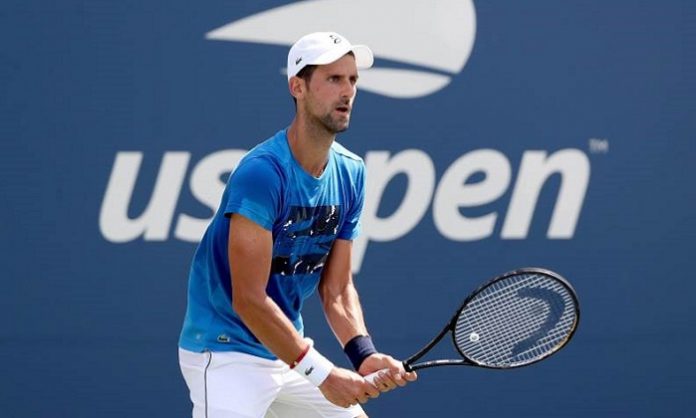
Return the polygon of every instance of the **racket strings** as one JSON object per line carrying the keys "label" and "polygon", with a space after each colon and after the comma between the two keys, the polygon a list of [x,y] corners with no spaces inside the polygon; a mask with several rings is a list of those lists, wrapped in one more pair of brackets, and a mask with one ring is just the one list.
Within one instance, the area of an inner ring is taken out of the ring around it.
{"label": "racket strings", "polygon": [[[516,356],[518,361],[524,361],[535,357],[551,348],[543,345],[555,341],[553,329],[549,331],[541,329],[551,314],[558,318],[561,314],[565,305],[564,301],[556,302],[529,301],[519,297],[515,297],[515,292],[507,293],[507,298],[501,298],[500,303],[507,307],[503,314],[499,316],[497,322],[488,322],[495,327],[482,327],[488,335],[499,336],[498,341],[490,339],[497,344],[482,344],[483,352],[490,357],[500,359],[500,356]],[[489,317],[494,313],[486,311],[486,315]],[[476,320],[481,321],[487,319],[480,317]],[[528,340],[526,345],[521,343]],[[536,334],[536,338],[530,338]],[[531,286],[538,284],[534,282]]]}
{"label": "racket strings", "polygon": [[[490,289],[488,297],[477,301],[478,308],[483,310],[486,315],[479,315],[476,319],[482,324],[495,326],[486,328],[487,334],[498,335],[504,343],[513,344],[528,336],[531,331],[538,330],[551,312],[562,312],[570,298],[559,303],[555,303],[551,306],[547,303],[537,301],[530,303],[526,300],[519,297],[514,290],[519,288],[519,283],[505,286],[502,282]],[[504,295],[497,300],[498,307],[491,303],[492,295]],[[531,288],[542,284],[538,280],[527,283]],[[552,332],[542,338],[553,340],[554,333]],[[495,322],[486,322],[485,318],[497,318]],[[484,344],[484,348],[492,347]]]}
{"label": "racket strings", "polygon": [[[503,292],[500,282],[497,287],[488,290],[506,296],[498,298],[498,303],[505,307],[499,311],[492,311],[491,301],[482,300],[477,304],[478,312],[472,311],[479,314],[472,316],[481,330],[487,338],[477,348],[490,358],[498,358],[515,354],[521,360],[525,360],[522,355],[531,350],[531,357],[535,356],[537,352],[546,350],[541,345],[547,340],[554,340],[553,332],[535,340],[535,344],[529,344],[525,349],[525,353],[520,352],[515,353],[515,346],[525,339],[539,332],[544,321],[550,314],[551,307],[544,303],[538,301],[530,303],[518,297],[514,291]],[[539,283],[529,283],[533,286]],[[491,317],[497,321],[490,321]],[[522,300],[525,304],[519,304]]]}
{"label": "racket strings", "polygon": [[482,365],[501,367],[508,367],[534,361],[551,353],[561,346],[574,327],[577,316],[574,300],[569,290],[562,284],[553,278],[539,274],[525,274],[511,276],[505,279],[498,281],[483,289],[469,302],[459,315],[454,332],[456,345],[470,359]]}
{"label": "racket strings", "polygon": [[[489,302],[485,303],[478,303],[470,318],[466,319],[470,327],[478,330],[475,334],[479,340],[470,342],[478,342],[483,335],[484,341],[473,346],[474,350],[468,352],[472,352],[475,356],[490,359],[500,359],[517,342],[531,335],[531,328],[541,325],[530,321],[523,323],[519,314],[520,307],[515,305],[515,298],[509,293],[497,300],[497,307]],[[460,339],[459,346],[463,345]],[[462,334],[461,329],[457,333]],[[479,326],[474,327],[474,323]]]}
{"label": "racket strings", "polygon": [[[479,360],[485,359],[487,363],[494,363],[498,365],[507,358],[511,356],[515,344],[532,335],[532,330],[540,328],[540,321],[524,323],[520,321],[519,309],[513,304],[514,300],[508,298],[500,300],[506,308],[496,312],[491,311],[490,306],[486,305],[478,306],[478,311],[467,321],[470,328],[476,328],[478,332],[470,333],[470,343],[478,343],[473,345],[473,350],[469,350],[467,354],[476,356]],[[459,345],[464,345],[466,340],[461,340],[464,335],[460,326],[458,333],[460,334]],[[476,336],[475,340],[471,341],[472,334]],[[495,317],[496,321],[490,319]]]}

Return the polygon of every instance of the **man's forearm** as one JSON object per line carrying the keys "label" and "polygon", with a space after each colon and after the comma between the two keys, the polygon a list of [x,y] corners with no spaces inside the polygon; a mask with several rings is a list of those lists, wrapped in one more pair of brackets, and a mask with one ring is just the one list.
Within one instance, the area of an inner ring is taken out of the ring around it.
{"label": "man's forearm", "polygon": [[306,347],[306,343],[295,329],[293,325],[274,301],[269,296],[255,298],[235,299],[234,308],[244,323],[252,332],[270,351],[287,364],[292,364]]}
{"label": "man's forearm", "polygon": [[366,335],[367,331],[359,298],[356,290],[352,282],[339,289],[332,289],[322,288],[320,293],[322,300],[324,311],[329,324],[337,338],[343,347],[351,339],[357,335]]}

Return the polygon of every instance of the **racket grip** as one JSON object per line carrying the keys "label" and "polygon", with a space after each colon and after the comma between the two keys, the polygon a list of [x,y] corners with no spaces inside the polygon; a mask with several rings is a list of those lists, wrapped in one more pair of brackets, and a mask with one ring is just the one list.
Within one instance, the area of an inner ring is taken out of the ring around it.
{"label": "racket grip", "polygon": [[364,379],[374,386],[376,386],[375,383],[376,378],[378,377],[379,373],[383,372],[388,373],[389,369],[385,368],[386,369],[379,370],[364,376]]}
{"label": "racket grip", "polygon": [[[375,380],[381,372],[388,373],[389,371],[388,367],[383,369],[379,370],[364,376],[364,379],[374,386],[376,386],[375,384]],[[409,372],[414,371],[408,363],[404,361],[403,364],[405,371]]]}

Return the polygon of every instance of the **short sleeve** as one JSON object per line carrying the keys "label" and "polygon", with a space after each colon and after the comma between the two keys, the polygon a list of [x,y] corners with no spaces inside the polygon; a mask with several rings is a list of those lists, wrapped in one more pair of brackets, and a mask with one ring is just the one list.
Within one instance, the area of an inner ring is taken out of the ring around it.
{"label": "short sleeve", "polygon": [[354,185],[354,191],[352,194],[353,200],[346,204],[347,210],[345,220],[336,238],[347,240],[354,240],[360,233],[361,222],[360,222],[362,211],[364,204],[365,191],[364,164],[359,164],[360,169],[357,172]]}
{"label": "short sleeve", "polygon": [[278,216],[281,187],[281,176],[277,169],[272,162],[264,158],[257,157],[242,161],[229,178],[229,194],[225,206],[225,216],[231,216],[234,212],[242,215],[268,230],[272,230],[273,225]]}

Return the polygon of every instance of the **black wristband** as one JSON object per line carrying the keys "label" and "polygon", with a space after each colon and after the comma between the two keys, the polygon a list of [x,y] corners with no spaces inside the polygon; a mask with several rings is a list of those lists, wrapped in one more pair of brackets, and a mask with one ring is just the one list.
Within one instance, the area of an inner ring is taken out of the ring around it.
{"label": "black wristband", "polygon": [[357,371],[365,358],[377,352],[377,351],[369,335],[358,335],[350,340],[344,347],[344,351],[347,356],[353,365],[354,369]]}

